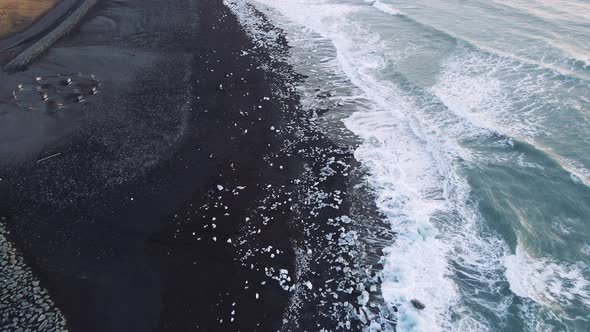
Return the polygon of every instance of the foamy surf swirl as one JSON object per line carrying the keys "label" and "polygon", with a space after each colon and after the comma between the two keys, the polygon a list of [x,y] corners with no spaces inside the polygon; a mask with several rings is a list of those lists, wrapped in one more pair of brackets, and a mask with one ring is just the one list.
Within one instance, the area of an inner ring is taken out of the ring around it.
{"label": "foamy surf swirl", "polygon": [[529,298],[539,304],[550,307],[556,306],[561,308],[579,304],[590,306],[590,282],[585,277],[589,271],[583,267],[575,264],[560,264],[547,259],[543,259],[535,258],[531,256],[518,245],[515,254],[505,257],[506,273],[506,277],[510,284],[510,289],[517,295],[524,298]]}
{"label": "foamy surf swirl", "polygon": [[[456,287],[448,277],[450,273],[448,262],[449,246],[436,237],[439,232],[431,222],[432,215],[443,208],[445,202],[439,197],[442,190],[433,161],[426,151],[422,143],[413,137],[409,128],[399,125],[400,120],[388,111],[356,112],[346,122],[347,127],[361,137],[365,142],[355,153],[355,157],[368,167],[371,176],[367,179],[376,192],[378,206],[391,223],[392,227],[398,234],[394,245],[387,250],[384,257],[384,281],[382,285],[383,296],[391,305],[395,305],[399,311],[398,327],[402,332],[418,328],[428,328],[434,331],[444,327],[440,323],[445,321],[445,314],[453,303],[459,301]],[[422,312],[417,311],[410,303],[415,298],[427,305],[429,309]]]}

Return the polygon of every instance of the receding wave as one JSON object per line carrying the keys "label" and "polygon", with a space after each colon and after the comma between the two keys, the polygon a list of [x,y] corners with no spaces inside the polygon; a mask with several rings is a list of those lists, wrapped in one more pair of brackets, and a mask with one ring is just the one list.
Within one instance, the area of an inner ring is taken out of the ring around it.
{"label": "receding wave", "polygon": [[403,13],[402,12],[391,5],[386,4],[378,0],[377,0],[373,2],[373,7],[387,14],[394,15],[403,15]]}

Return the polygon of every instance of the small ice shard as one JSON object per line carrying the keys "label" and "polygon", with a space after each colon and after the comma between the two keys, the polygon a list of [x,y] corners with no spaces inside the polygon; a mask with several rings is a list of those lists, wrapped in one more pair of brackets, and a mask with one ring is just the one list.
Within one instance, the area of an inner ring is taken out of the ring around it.
{"label": "small ice shard", "polygon": [[229,240],[228,238],[227,243],[231,243],[232,242],[230,238]]}
{"label": "small ice shard", "polygon": [[256,300],[257,299],[259,299],[259,295],[257,292],[255,295]]}
{"label": "small ice shard", "polygon": [[276,127],[272,126],[271,125],[270,130],[274,131],[276,129],[274,128]]}
{"label": "small ice shard", "polygon": [[219,185],[217,185],[217,189],[220,191],[221,191],[225,188],[223,186]]}
{"label": "small ice shard", "polygon": [[307,281],[304,283],[307,288],[311,290],[313,287],[312,283],[309,281]]}
{"label": "small ice shard", "polygon": [[212,240],[216,242],[217,240],[217,238],[216,237],[211,238],[214,239]]}
{"label": "small ice shard", "polygon": [[359,305],[364,306],[368,303],[369,299],[369,293],[365,290],[363,290],[360,296],[357,297],[357,298]]}

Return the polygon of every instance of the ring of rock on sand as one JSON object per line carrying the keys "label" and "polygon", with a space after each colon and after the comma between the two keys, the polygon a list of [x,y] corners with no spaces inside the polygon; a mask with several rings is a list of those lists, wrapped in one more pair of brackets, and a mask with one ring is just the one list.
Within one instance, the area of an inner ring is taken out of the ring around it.
{"label": "ring of rock on sand", "polygon": [[92,75],[85,75],[80,72],[75,74],[60,74],[48,77],[36,77],[30,82],[20,83],[13,91],[14,101],[21,110],[32,111],[55,111],[73,104],[80,104],[85,102],[90,97],[98,93],[100,84],[96,78]]}

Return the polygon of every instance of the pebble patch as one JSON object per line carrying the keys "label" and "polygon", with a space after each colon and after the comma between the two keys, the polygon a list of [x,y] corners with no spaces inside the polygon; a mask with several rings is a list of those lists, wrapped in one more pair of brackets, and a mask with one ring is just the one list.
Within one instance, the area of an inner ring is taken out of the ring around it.
{"label": "pebble patch", "polygon": [[1,222],[0,225],[0,310],[1,314],[0,323],[0,332],[35,332],[39,331],[62,332],[67,331],[65,318],[57,308],[50,298],[46,290],[40,286],[40,281],[36,279],[19,254],[8,239],[9,232]]}

